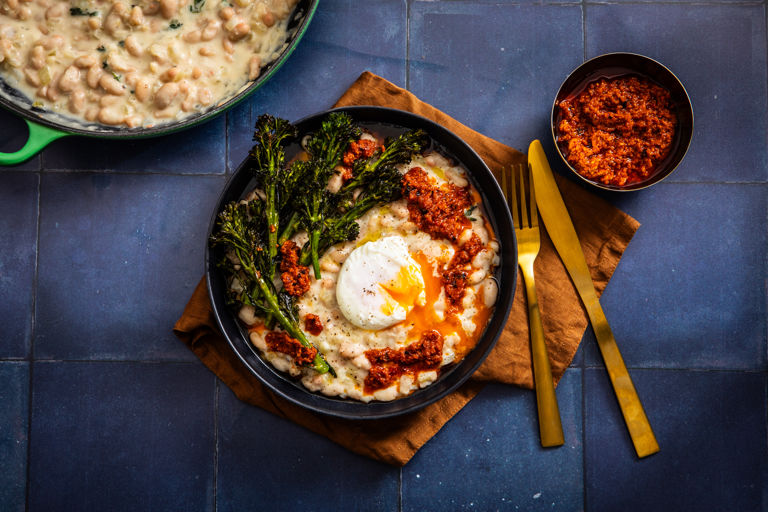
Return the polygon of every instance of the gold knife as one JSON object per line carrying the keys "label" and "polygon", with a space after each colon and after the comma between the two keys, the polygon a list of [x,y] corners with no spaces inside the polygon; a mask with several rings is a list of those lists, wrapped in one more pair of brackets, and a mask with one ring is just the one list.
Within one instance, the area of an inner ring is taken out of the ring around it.
{"label": "gold knife", "polygon": [[537,204],[541,216],[552,241],[572,280],[587,311],[607,370],[638,457],[642,458],[659,451],[659,446],[628,372],[604,313],[600,305],[582,249],[568,212],[556,183],[542,146],[538,140],[534,140],[529,146],[528,161],[531,167]]}

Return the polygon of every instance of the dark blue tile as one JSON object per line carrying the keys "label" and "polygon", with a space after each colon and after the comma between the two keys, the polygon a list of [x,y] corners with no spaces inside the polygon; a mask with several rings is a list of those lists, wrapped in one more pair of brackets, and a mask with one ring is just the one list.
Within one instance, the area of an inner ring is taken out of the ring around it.
{"label": "dark blue tile", "polygon": [[61,511],[213,510],[214,452],[215,448],[213,412],[215,377],[200,364],[95,363],[36,363],[34,369],[30,463],[29,511]]}
{"label": "dark blue tile", "polygon": [[514,3],[476,4],[469,2],[415,2],[411,8],[410,37],[410,90],[419,97],[477,131],[524,151],[533,138],[546,139],[550,131],[548,122],[552,101],[561,82],[570,70],[579,65],[583,59],[582,15],[580,6],[531,5]]}
{"label": "dark blue tile", "polygon": [[655,4],[651,5],[587,5],[586,13],[587,53],[589,57],[615,51],[627,51],[643,54],[660,61],[675,73],[686,87],[692,100],[695,118],[695,131],[690,149],[682,164],[670,178],[677,181],[765,181],[768,177],[768,152],[765,135],[767,127],[766,60],[766,22],[764,5],[697,5]]}
{"label": "dark blue tile", "polygon": [[220,174],[225,172],[226,135],[225,115],[222,115],[197,127],[170,135],[134,140],[112,140],[95,138],[69,137],[54,142],[44,152],[42,156],[43,169],[86,170],[111,170],[127,172],[166,172],[182,174]]}
{"label": "dark blue tile", "polygon": [[[766,368],[766,235],[767,186],[763,185],[711,184],[670,184],[666,182],[637,193],[620,195],[613,201],[642,224],[628,248],[601,300],[627,364],[631,366],[668,368],[761,369]],[[594,343],[586,343],[585,349],[588,365],[598,361]]]}
{"label": "dark blue tile", "polygon": [[56,173],[44,174],[41,187],[42,199],[35,356],[44,359],[150,359],[195,360],[193,355],[176,339],[171,330],[204,271],[204,251],[208,226],[216,200],[224,182],[224,176],[214,177],[121,174]]}
{"label": "dark blue tile", "polygon": [[[0,152],[9,153],[14,153],[22,148],[28,140],[29,129],[23,120],[0,107]],[[39,170],[40,166],[40,160],[39,156],[35,156],[30,159],[14,166],[4,167],[0,167],[0,172],[4,169],[25,170]]]}
{"label": "dark blue tile", "polygon": [[0,474],[0,500],[3,510],[20,512],[25,510],[27,464],[29,370],[28,363],[16,362],[0,362],[0,426],[0,466],[3,470]]}
{"label": "dark blue tile", "polygon": [[[251,139],[256,118],[263,113],[268,113],[294,121],[314,113],[330,108],[363,71],[371,71],[401,86],[405,85],[406,36],[405,28],[406,8],[405,0],[382,0],[375,2],[361,2],[354,0],[323,0],[319,5],[311,24],[297,48],[279,71],[253,96],[229,114],[229,165],[233,170],[244,159],[251,145]],[[362,24],[347,20],[362,20]]]}
{"label": "dark blue tile", "polygon": [[220,386],[218,408],[218,434],[217,511],[222,512],[256,509],[289,511],[324,510],[397,510],[399,469],[358,456],[322,437],[255,407],[239,401],[227,387]]}
{"label": "dark blue tile", "polygon": [[581,370],[572,368],[567,370],[557,389],[566,444],[562,447],[545,449],[540,446],[534,392],[509,386],[489,385],[430,440],[403,469],[402,484],[402,511],[436,510],[579,510],[583,505]]}
{"label": "dark blue tile", "polygon": [[768,469],[766,461],[766,373],[639,370],[633,372],[635,383],[660,445],[660,452],[644,459],[637,459],[605,372],[587,369],[585,377],[585,407],[586,509],[597,511],[702,510],[765,510],[766,503],[764,494],[768,480]]}
{"label": "dark blue tile", "polygon": [[35,256],[37,240],[38,174],[0,171],[0,242],[0,319],[0,358],[26,358],[29,352],[32,323],[32,309],[34,288]]}

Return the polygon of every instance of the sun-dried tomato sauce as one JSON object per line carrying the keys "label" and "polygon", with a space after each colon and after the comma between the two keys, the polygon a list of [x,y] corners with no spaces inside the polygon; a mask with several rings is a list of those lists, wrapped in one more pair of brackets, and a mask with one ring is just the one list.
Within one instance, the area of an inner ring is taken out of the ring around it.
{"label": "sun-dried tomato sauce", "polygon": [[384,348],[367,350],[364,355],[372,365],[364,382],[364,391],[369,394],[381,389],[385,389],[391,385],[404,374],[416,375],[418,372],[438,369],[442,361],[443,337],[440,333],[434,330],[423,331],[419,340],[399,349]]}
{"label": "sun-dried tomato sauce", "polygon": [[287,293],[294,296],[300,296],[309,290],[311,283],[308,267],[299,265],[299,256],[300,250],[297,244],[291,240],[287,240],[280,248],[281,261],[280,266],[282,282]]}
{"label": "sun-dried tomato sauce", "polygon": [[467,283],[468,277],[471,271],[470,264],[472,260],[484,247],[480,237],[474,232],[471,237],[456,252],[442,275],[442,281],[446,296],[451,307],[456,310],[460,310],[462,300]]}
{"label": "sun-dried tomato sauce", "polygon": [[303,345],[297,340],[291,337],[287,333],[280,331],[270,331],[265,337],[265,342],[270,350],[283,353],[292,357],[297,365],[307,365],[312,363],[317,353],[317,349],[313,347],[307,347]]}
{"label": "sun-dried tomato sauce", "polygon": [[438,186],[435,180],[421,167],[413,167],[403,176],[403,194],[408,201],[409,219],[423,231],[427,232],[434,238],[445,238],[455,243],[463,231],[472,225],[465,213],[472,205],[471,187],[460,187],[451,183],[446,183]]}
{"label": "sun-dried tomato sauce", "polygon": [[362,159],[367,159],[371,157],[380,146],[376,141],[369,139],[360,139],[350,143],[342,158],[341,166],[342,170],[341,176],[343,181],[348,181],[354,177],[353,168],[355,161]]}
{"label": "sun-dried tomato sauce", "polygon": [[319,316],[314,314],[308,313],[304,319],[304,323],[305,331],[315,336],[320,334],[323,329],[323,325],[321,320]]}
{"label": "sun-dried tomato sauce", "polygon": [[577,96],[568,98],[559,103],[558,141],[571,165],[585,178],[610,185],[621,186],[642,181],[649,178],[669,153],[674,138],[677,122],[669,91],[645,79],[633,76],[625,76],[611,79],[601,79],[591,83]]}

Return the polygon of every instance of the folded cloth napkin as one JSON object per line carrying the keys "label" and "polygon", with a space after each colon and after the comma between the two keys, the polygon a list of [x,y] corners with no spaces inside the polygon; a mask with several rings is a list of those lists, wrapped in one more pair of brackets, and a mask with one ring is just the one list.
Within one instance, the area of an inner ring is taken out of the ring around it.
{"label": "folded cloth napkin", "polygon": [[[478,393],[488,381],[512,384],[528,388],[533,388],[526,305],[522,289],[518,285],[508,322],[496,346],[472,378],[455,392],[421,410],[404,416],[372,421],[353,421],[319,415],[288,402],[270,392],[238,359],[219,330],[213,314],[205,282],[201,280],[174,329],[175,334],[242,400],[297,423],[357,453],[394,465],[403,465],[452,417]],[[541,250],[536,261],[536,282],[545,336],[555,382],[559,380],[575,354],[588,321],[576,291],[546,232],[542,230]],[[555,176],[579,236],[598,294],[604,290],[623,252],[639,225],[634,219],[565,179]],[[503,167],[527,161],[522,153],[478,133],[417,98],[409,92],[369,72],[364,72],[334,106],[365,105],[383,106],[409,111],[430,119],[449,129],[473,147],[498,178]]]}

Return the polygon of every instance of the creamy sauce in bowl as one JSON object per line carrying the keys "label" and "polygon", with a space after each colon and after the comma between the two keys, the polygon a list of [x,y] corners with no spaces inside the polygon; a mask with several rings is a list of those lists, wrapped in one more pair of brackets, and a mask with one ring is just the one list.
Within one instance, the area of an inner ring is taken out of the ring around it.
{"label": "creamy sauce in bowl", "polygon": [[262,68],[274,60],[287,44],[289,21],[297,0],[140,0],[134,3],[121,0],[3,0],[0,4],[0,75],[7,84],[29,97],[33,105],[51,112],[58,119],[69,119],[71,124],[94,124],[129,128],[152,127],[178,121],[194,114],[214,108],[237,94],[259,76]]}

